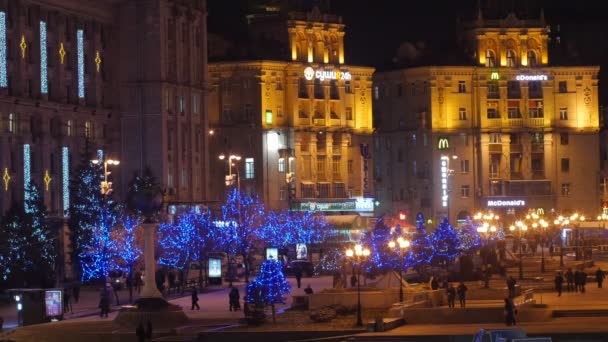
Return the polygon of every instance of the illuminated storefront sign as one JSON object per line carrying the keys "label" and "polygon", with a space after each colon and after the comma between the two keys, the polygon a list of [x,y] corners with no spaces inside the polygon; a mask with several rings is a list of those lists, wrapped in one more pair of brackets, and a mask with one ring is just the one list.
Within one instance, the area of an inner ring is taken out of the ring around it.
{"label": "illuminated storefront sign", "polygon": [[352,79],[351,73],[347,71],[318,69],[316,70],[309,66],[304,69],[304,76],[306,80],[311,80],[314,78],[318,79],[322,81],[326,79],[333,80],[344,80],[348,81]]}
{"label": "illuminated storefront sign", "polygon": [[487,207],[522,207],[526,205],[526,201],[524,200],[487,200]]}
{"label": "illuminated storefront sign", "polygon": [[491,72],[490,77],[491,80],[500,80],[500,76],[498,72],[494,71],[496,72]]}
{"label": "illuminated storefront sign", "polygon": [[292,211],[317,211],[328,212],[343,211],[366,212],[374,212],[374,198],[357,197],[355,201],[331,202],[298,202],[292,204]]}
{"label": "illuminated storefront sign", "polygon": [[441,197],[442,207],[448,207],[448,161],[449,161],[448,157],[444,156],[441,157],[440,166],[441,191]]}
{"label": "illuminated storefront sign", "polygon": [[517,81],[547,81],[549,76],[542,74],[538,75],[517,75],[516,78]]}
{"label": "illuminated storefront sign", "polygon": [[449,142],[447,138],[439,138],[438,141],[438,149],[440,150],[444,150],[449,148]]}

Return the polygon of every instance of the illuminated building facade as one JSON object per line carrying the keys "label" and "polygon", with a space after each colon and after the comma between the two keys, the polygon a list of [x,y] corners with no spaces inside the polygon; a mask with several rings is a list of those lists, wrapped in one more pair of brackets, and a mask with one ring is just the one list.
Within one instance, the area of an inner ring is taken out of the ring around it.
{"label": "illuminated building facade", "polygon": [[250,31],[256,34],[262,30],[282,47],[283,54],[273,59],[246,61],[210,63],[209,70],[211,88],[209,102],[210,125],[215,134],[211,137],[212,192],[217,200],[223,199],[225,191],[224,179],[228,171],[227,162],[216,159],[221,153],[240,155],[242,159],[235,163],[241,189],[260,195],[268,207],[301,210],[308,208],[324,211],[361,212],[373,214],[373,200],[362,198],[373,193],[371,147],[372,123],[371,93],[373,68],[346,65],[344,55],[344,27],[340,17],[320,13],[317,7],[310,12],[290,12],[288,16],[270,15],[249,16]]}
{"label": "illuminated building facade", "polygon": [[[169,201],[202,201],[205,197],[205,134],[203,85],[205,81],[206,62],[206,15],[204,1],[188,1],[161,0],[140,2],[122,0],[82,1],[50,0],[39,1],[11,0],[0,2],[0,167],[3,184],[0,196],[0,210],[6,211],[13,201],[22,202],[27,194],[24,189],[28,183],[35,183],[43,194],[45,203],[51,214],[57,217],[66,216],[70,201],[69,192],[70,175],[81,163],[84,149],[87,144],[92,158],[101,155],[120,160],[122,164],[112,170],[111,181],[118,196],[124,195],[129,181],[137,171],[149,166],[164,188]],[[134,20],[137,16],[146,20]]]}
{"label": "illuminated building facade", "polygon": [[520,209],[541,208],[545,211],[597,213],[600,207],[599,176],[600,172],[599,151],[598,78],[599,66],[556,66],[549,64],[549,40],[544,20],[521,20],[512,14],[500,20],[484,20],[480,14],[467,31],[474,58],[469,66],[429,66],[377,73],[374,78],[374,115],[378,120],[378,135],[375,141],[377,195],[382,203],[381,212],[395,213],[402,210],[421,211],[434,219],[448,214],[451,222],[464,219],[480,209],[505,214],[517,214]]}

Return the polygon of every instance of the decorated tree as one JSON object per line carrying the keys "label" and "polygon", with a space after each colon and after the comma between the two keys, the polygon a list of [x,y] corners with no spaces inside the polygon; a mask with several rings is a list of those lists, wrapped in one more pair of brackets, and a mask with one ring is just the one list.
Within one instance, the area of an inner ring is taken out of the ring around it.
{"label": "decorated tree", "polygon": [[386,226],[382,217],[377,220],[374,228],[371,232],[367,232],[362,239],[362,244],[371,250],[371,254],[367,264],[366,271],[368,274],[375,275],[386,273],[388,271],[392,270],[399,265],[399,253],[389,247],[389,243],[393,238],[390,227]]}
{"label": "decorated tree", "polygon": [[109,201],[104,201],[98,209],[96,217],[97,219],[92,228],[90,234],[90,240],[83,243],[79,256],[82,271],[81,280],[85,283],[99,278],[105,285],[109,271],[114,268],[118,268],[116,261],[116,252],[117,254],[116,240],[112,238],[113,231],[117,223],[117,215],[115,209]]}
{"label": "decorated tree", "polygon": [[28,245],[31,241],[26,231],[25,224],[25,212],[23,206],[16,202],[14,202],[2,218],[2,229],[0,229],[6,240],[2,239],[0,243],[3,247],[3,258],[5,266],[2,270],[2,277],[8,287],[19,287],[26,286],[26,276],[32,265],[31,260],[29,260],[24,246]]}
{"label": "decorated tree", "polygon": [[[141,258],[143,253],[138,244],[137,241],[141,230],[139,228],[141,221],[140,217],[129,214],[123,210],[120,215],[118,224],[112,233],[114,242],[116,261],[120,269],[128,274],[129,283],[133,284],[133,270],[135,265]],[[133,299],[133,286],[129,286],[129,299],[131,303]]]}
{"label": "decorated tree", "polygon": [[416,231],[411,242],[410,250],[411,250],[412,265],[419,267],[429,263],[432,259],[434,254],[433,245],[428,235],[424,225],[424,218],[422,213],[418,213],[416,220]]}
{"label": "decorated tree", "polygon": [[138,215],[142,216],[141,208],[137,208],[140,201],[138,197],[140,194],[151,191],[155,191],[160,188],[158,181],[154,176],[150,168],[146,167],[141,175],[136,173],[133,177],[129,184],[127,196],[127,209],[132,212]]}
{"label": "decorated tree", "polygon": [[[96,165],[91,162],[91,155],[88,146],[86,142],[81,163],[71,176],[70,187],[70,194],[69,223],[71,234],[71,243],[72,255],[71,253],[72,265],[81,265],[79,258],[86,246],[90,246],[95,226],[99,220],[99,216],[104,199],[101,193],[100,185],[103,178],[103,172],[101,163]],[[76,274],[81,274],[82,270],[75,269]]]}
{"label": "decorated tree", "polygon": [[286,299],[285,295],[291,292],[291,287],[284,275],[282,269],[282,264],[276,260],[266,260],[262,265],[260,273],[247,287],[247,295],[245,299],[248,303],[252,303],[260,305],[270,305],[272,309],[273,322],[276,323],[275,312],[275,304],[280,303],[284,303]]}
{"label": "decorated tree", "polygon": [[466,217],[466,223],[457,230],[457,233],[460,244],[459,249],[461,253],[467,253],[471,252],[475,250],[480,246],[481,240],[476,228],[470,218],[471,217]]}
{"label": "decorated tree", "polygon": [[263,205],[257,196],[250,196],[233,188],[228,194],[227,198],[222,208],[222,226],[217,229],[214,234],[215,245],[232,257],[240,255],[243,259],[245,266],[245,281],[248,282],[248,278],[251,260],[250,258],[253,247],[260,241],[263,235],[264,218],[266,213]]}
{"label": "decorated tree", "polygon": [[261,234],[261,239],[267,246],[281,248],[300,243],[309,244],[323,242],[330,234],[330,230],[323,216],[317,215],[313,212],[308,211],[300,212],[295,212],[283,211],[278,213],[274,211],[267,211],[263,222]]}
{"label": "decorated tree", "polygon": [[433,261],[441,264],[445,264],[449,262],[458,255],[459,251],[460,243],[458,236],[448,221],[449,220],[445,217],[440,223],[437,229],[432,233],[432,243],[434,250],[434,256]]}

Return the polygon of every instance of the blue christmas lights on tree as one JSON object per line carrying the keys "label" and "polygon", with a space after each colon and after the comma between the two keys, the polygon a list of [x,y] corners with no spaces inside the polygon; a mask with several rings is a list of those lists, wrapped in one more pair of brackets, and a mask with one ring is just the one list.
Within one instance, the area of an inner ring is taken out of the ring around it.
{"label": "blue christmas lights on tree", "polygon": [[105,282],[110,270],[119,268],[116,262],[116,250],[117,252],[116,240],[112,238],[113,230],[117,222],[117,216],[108,203],[102,203],[98,208],[95,223],[90,232],[90,239],[87,241],[82,241],[82,246],[79,256],[82,272],[81,281],[86,282],[97,279],[101,279]]}
{"label": "blue christmas lights on tree", "polygon": [[291,287],[284,275],[282,269],[282,264],[276,260],[266,260],[262,265],[260,273],[247,287],[247,294],[245,298],[246,302],[251,303],[269,305],[272,307],[273,321],[275,321],[275,312],[274,305],[278,303],[284,303],[286,299],[286,294],[290,293]]}
{"label": "blue christmas lights on tree", "polygon": [[181,270],[185,270],[189,265],[190,262],[201,260],[204,252],[207,241],[207,234],[209,234],[206,223],[209,219],[208,214],[198,214],[193,210],[178,216],[174,223],[166,223],[161,225],[159,231],[159,241],[162,251],[159,264]]}
{"label": "blue christmas lights on tree", "polygon": [[445,263],[450,261],[457,256],[459,252],[460,242],[457,234],[449,223],[447,218],[445,216],[437,228],[432,235],[432,243],[434,250],[434,261]]}
{"label": "blue christmas lights on tree", "polygon": [[431,240],[428,235],[424,226],[424,218],[423,214],[418,212],[416,222],[416,231],[413,236],[411,244],[411,255],[413,266],[418,266],[422,265],[427,264],[432,260],[434,253],[433,246]]}

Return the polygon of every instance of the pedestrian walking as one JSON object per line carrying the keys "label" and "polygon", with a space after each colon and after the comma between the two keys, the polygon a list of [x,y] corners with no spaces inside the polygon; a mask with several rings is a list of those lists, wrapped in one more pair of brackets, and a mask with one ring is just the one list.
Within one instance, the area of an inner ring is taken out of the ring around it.
{"label": "pedestrian walking", "polygon": [[439,283],[435,277],[433,276],[431,280],[430,285],[432,290],[437,290],[439,287]]}
{"label": "pedestrian walking", "polygon": [[80,288],[80,284],[79,282],[75,282],[73,286],[73,292],[74,302],[77,303],[79,302]]}
{"label": "pedestrian walking", "polygon": [[191,310],[195,310],[194,309],[196,306],[197,310],[200,310],[200,306],[198,304],[198,300],[199,300],[196,288],[193,285],[192,290],[191,297],[192,305]]}
{"label": "pedestrian walking", "polygon": [[136,328],[136,332],[135,332],[138,342],[144,342],[145,340],[145,334],[143,322],[140,322]]}
{"label": "pedestrian walking", "polygon": [[231,311],[235,311],[240,310],[240,297],[238,289],[235,287],[233,287],[230,292],[229,295],[229,306],[230,306],[229,310]]}
{"label": "pedestrian walking", "polygon": [[560,271],[556,275],[554,280],[555,288],[558,294],[558,296],[561,296],[564,279]]}
{"label": "pedestrian walking", "polygon": [[585,270],[582,270],[579,272],[580,276],[580,289],[581,293],[585,293],[586,291],[586,287],[585,289],[587,278],[587,274],[583,271]]}
{"label": "pedestrian walking", "polygon": [[121,285],[119,281],[117,282],[113,282],[112,285],[112,290],[116,303],[117,307],[118,306],[120,305],[119,298],[119,292]]}
{"label": "pedestrian walking", "polygon": [[549,250],[550,258],[553,259],[555,250],[553,243],[551,243],[549,247]]}
{"label": "pedestrian walking", "polygon": [[466,306],[466,293],[468,289],[464,283],[464,282],[461,281],[457,289],[460,305],[461,308],[465,308]]}
{"label": "pedestrian walking", "polygon": [[136,271],[134,275],[134,279],[133,280],[135,288],[138,294],[140,294],[141,290],[142,280],[142,274],[140,271]]}
{"label": "pedestrian walking", "polygon": [[602,284],[604,279],[605,279],[605,272],[598,267],[598,268],[596,272],[596,279],[598,287],[598,288],[602,288]]}
{"label": "pedestrian walking", "polygon": [[100,317],[102,317],[107,318],[110,310],[110,301],[108,296],[107,293],[102,293],[99,304],[100,312]]}
{"label": "pedestrian walking", "polygon": [[453,285],[452,285],[448,287],[446,291],[447,293],[448,304],[449,308],[454,308],[455,306],[456,289],[455,289]]}
{"label": "pedestrian walking", "polygon": [[509,293],[509,298],[514,298],[515,296],[515,290],[517,281],[511,276],[509,276],[506,281]]}
{"label": "pedestrian walking", "polygon": [[63,293],[63,297],[64,313],[70,312],[71,314],[73,311],[73,310],[71,302],[71,292],[69,288],[65,288]]}
{"label": "pedestrian walking", "polygon": [[300,288],[301,288],[302,270],[301,268],[297,267],[296,267],[294,271],[294,273],[297,283],[297,287]]}
{"label": "pedestrian walking", "polygon": [[313,289],[312,289],[310,284],[308,284],[306,288],[305,287],[304,292],[308,295],[314,294],[313,293]]}
{"label": "pedestrian walking", "polygon": [[489,284],[492,274],[492,267],[489,263],[485,269],[484,276],[484,286],[485,288],[489,288]]}
{"label": "pedestrian walking", "polygon": [[352,288],[356,287],[357,283],[357,277],[353,274],[350,279],[351,285]]}
{"label": "pedestrian walking", "polygon": [[567,272],[565,274],[565,278],[567,285],[567,291],[570,292],[574,290],[576,291],[575,287],[574,286],[574,275],[571,268],[568,268]]}
{"label": "pedestrian walking", "polygon": [[514,304],[511,298],[505,298],[504,300],[505,304],[504,305],[505,323],[507,326],[516,325],[516,321],[515,317],[517,313],[517,311],[514,306]]}
{"label": "pedestrian walking", "polygon": [[147,339],[152,339],[153,331],[151,320],[147,320],[145,332],[145,335]]}

